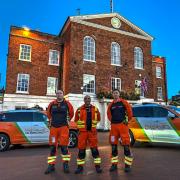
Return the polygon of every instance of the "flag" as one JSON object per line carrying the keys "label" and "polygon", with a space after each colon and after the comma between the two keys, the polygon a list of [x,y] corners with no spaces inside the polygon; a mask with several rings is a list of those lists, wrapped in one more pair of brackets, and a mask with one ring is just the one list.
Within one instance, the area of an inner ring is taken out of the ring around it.
{"label": "flag", "polygon": [[147,92],[148,88],[147,87],[148,83],[147,85],[147,80],[145,76],[143,79],[144,80],[142,80],[140,85],[143,92]]}

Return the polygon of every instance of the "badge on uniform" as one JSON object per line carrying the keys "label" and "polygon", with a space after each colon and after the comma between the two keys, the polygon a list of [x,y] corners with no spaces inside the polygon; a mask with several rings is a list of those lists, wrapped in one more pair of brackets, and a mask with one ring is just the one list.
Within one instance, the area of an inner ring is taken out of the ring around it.
{"label": "badge on uniform", "polygon": [[115,142],[115,136],[111,136],[111,142]]}
{"label": "badge on uniform", "polygon": [[53,143],[55,143],[55,137],[51,137],[52,144]]}

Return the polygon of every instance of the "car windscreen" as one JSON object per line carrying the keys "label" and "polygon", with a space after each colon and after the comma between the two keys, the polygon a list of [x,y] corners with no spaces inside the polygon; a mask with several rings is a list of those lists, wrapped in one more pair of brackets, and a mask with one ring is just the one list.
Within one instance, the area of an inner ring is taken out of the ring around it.
{"label": "car windscreen", "polygon": [[33,121],[33,112],[5,112],[7,113],[3,113],[3,115],[1,119],[1,121],[10,122],[22,122],[27,121],[25,122],[29,121]]}
{"label": "car windscreen", "polygon": [[40,112],[34,112],[34,121],[39,122],[45,122],[43,121],[47,122],[48,120],[47,116],[44,114]]}
{"label": "car windscreen", "polygon": [[136,117],[153,117],[153,107],[147,106],[141,106],[139,107],[134,107],[132,108],[133,112],[133,116]]}

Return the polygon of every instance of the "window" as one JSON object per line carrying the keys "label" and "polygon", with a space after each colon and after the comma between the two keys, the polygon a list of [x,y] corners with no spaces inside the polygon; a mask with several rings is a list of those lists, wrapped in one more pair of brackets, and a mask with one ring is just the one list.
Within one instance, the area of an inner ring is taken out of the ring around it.
{"label": "window", "polygon": [[49,53],[49,65],[57,65],[58,67],[59,63],[59,51],[55,50],[50,50]]}
{"label": "window", "polygon": [[168,110],[165,109],[161,107],[155,107],[153,108],[154,112],[154,117],[167,117],[168,115]]}
{"label": "window", "polygon": [[157,99],[159,100],[163,100],[162,89],[162,87],[157,87]]}
{"label": "window", "polygon": [[141,87],[141,80],[135,80],[135,94],[139,94],[140,96],[144,97],[144,93]]}
{"label": "window", "polygon": [[17,85],[17,87],[16,92],[19,93],[28,93],[29,89],[29,74],[18,74]]}
{"label": "window", "polygon": [[48,119],[46,115],[42,113],[36,112],[34,114],[34,121],[39,122],[41,122],[48,121]]}
{"label": "window", "polygon": [[95,42],[93,38],[88,36],[86,36],[83,41],[83,59],[86,61],[95,61]]}
{"label": "window", "polygon": [[157,66],[156,67],[156,78],[161,78],[162,76],[161,71],[161,67]]}
{"label": "window", "polygon": [[120,45],[118,43],[114,42],[112,42],[111,47],[111,64],[114,65],[121,65],[120,54]]}
{"label": "window", "polygon": [[54,77],[48,77],[47,84],[47,95],[55,95],[55,93],[57,89],[58,79]]}
{"label": "window", "polygon": [[112,77],[111,80],[111,90],[118,89],[121,91],[121,79],[120,78],[116,78]]}
{"label": "window", "polygon": [[31,46],[30,45],[20,44],[20,45],[19,60],[26,61],[31,61]]}
{"label": "window", "polygon": [[153,107],[134,107],[132,108],[133,112],[133,116],[136,117],[153,117]]}
{"label": "window", "polygon": [[83,92],[88,93],[93,93],[94,95],[95,91],[95,76],[93,75],[84,74],[83,77]]}
{"label": "window", "polygon": [[135,68],[139,69],[143,69],[143,53],[141,48],[137,47],[135,47],[134,50],[134,56],[135,64]]}
{"label": "window", "polygon": [[5,113],[3,114],[2,121],[11,122],[29,122],[33,121],[33,112],[14,112],[10,113]]}
{"label": "window", "polygon": [[15,110],[24,110],[22,109],[27,110],[28,107],[26,106],[15,106]]}

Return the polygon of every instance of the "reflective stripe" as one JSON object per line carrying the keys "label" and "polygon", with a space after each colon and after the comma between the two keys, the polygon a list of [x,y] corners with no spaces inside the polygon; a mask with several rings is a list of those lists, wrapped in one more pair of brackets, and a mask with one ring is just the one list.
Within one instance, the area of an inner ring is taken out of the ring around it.
{"label": "reflective stripe", "polygon": [[95,158],[94,161],[95,164],[100,164],[101,162],[101,158]]}
{"label": "reflective stripe", "polygon": [[70,158],[62,158],[63,161],[70,161]]}
{"label": "reflective stripe", "polygon": [[97,122],[98,118],[98,110],[96,106],[95,109],[95,113],[94,120],[92,120],[92,127],[96,128],[98,121]]}
{"label": "reflective stripe", "polygon": [[85,128],[85,125],[77,125],[78,128]]}
{"label": "reflective stripe", "polygon": [[83,159],[77,159],[77,165],[84,165],[85,164],[85,160]]}
{"label": "reflective stripe", "polygon": [[63,154],[60,156],[65,157],[71,157],[71,155],[70,154],[64,155]]}
{"label": "reflective stripe", "polygon": [[54,159],[46,161],[48,162],[48,164],[56,161],[57,160]]}
{"label": "reflective stripe", "polygon": [[132,165],[133,159],[133,157],[131,157],[125,156],[124,163],[128,165]]}
{"label": "reflective stripe", "polygon": [[125,160],[132,161],[133,161],[133,157],[131,157],[125,156]]}
{"label": "reflective stripe", "polygon": [[62,153],[61,157],[62,155],[62,160],[65,161],[70,161],[71,157],[71,155],[70,154],[64,155]]}
{"label": "reflective stripe", "polygon": [[118,156],[114,157],[111,158],[111,163],[118,163]]}
{"label": "reflective stripe", "polygon": [[49,155],[48,160],[55,159],[56,159],[56,156],[50,156]]}
{"label": "reflective stripe", "polygon": [[132,162],[130,162],[126,160],[125,159],[124,163],[131,166],[132,164]]}
{"label": "reflective stripe", "polygon": [[95,108],[95,117],[94,121],[98,122],[97,121],[97,111],[98,113],[96,106]]}

